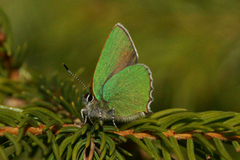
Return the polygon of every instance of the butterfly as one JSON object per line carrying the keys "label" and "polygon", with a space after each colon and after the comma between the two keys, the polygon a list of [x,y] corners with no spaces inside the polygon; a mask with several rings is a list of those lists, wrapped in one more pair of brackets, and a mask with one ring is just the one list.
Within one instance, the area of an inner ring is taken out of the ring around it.
{"label": "butterfly", "polygon": [[[101,123],[106,120],[112,120],[113,125],[116,126],[115,121],[124,122],[128,122],[145,116],[151,113],[150,105],[153,100],[152,94],[153,88],[153,83],[152,74],[150,70],[146,65],[137,63],[138,59],[138,53],[130,35],[126,28],[118,22],[113,28],[108,37],[103,48],[94,72],[92,81],[88,93],[83,96],[82,100],[85,106],[81,111],[81,115],[85,124],[88,119],[99,119]],[[65,68],[69,71],[66,65]]]}

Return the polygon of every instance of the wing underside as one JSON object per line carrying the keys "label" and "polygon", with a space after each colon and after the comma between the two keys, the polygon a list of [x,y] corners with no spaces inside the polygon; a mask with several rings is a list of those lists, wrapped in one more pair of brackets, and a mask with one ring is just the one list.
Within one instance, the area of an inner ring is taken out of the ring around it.
{"label": "wing underside", "polygon": [[146,113],[150,112],[150,108],[149,106],[152,100],[152,98],[151,93],[153,89],[152,84],[152,80],[151,73],[148,67],[142,64],[135,64],[124,69],[114,76],[108,80],[104,86],[103,91],[103,98],[108,104],[109,109],[115,108],[115,115],[121,116],[124,117],[132,116],[137,113],[145,111]]}
{"label": "wing underside", "polygon": [[101,55],[99,59],[95,70],[91,87],[96,98],[96,99],[101,100],[103,97],[103,87],[104,85],[109,79],[120,71],[129,66],[137,63],[138,55],[136,49],[130,36],[128,32],[120,23],[116,24],[111,32],[108,37],[102,51]]}

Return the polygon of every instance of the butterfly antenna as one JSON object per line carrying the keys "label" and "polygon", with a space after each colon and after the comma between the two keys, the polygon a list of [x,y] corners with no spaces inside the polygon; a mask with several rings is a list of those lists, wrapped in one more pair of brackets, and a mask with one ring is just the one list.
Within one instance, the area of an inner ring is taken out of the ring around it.
{"label": "butterfly antenna", "polygon": [[62,64],[69,73],[78,81],[83,85],[85,89],[89,92],[89,91],[83,82],[72,73],[64,63]]}

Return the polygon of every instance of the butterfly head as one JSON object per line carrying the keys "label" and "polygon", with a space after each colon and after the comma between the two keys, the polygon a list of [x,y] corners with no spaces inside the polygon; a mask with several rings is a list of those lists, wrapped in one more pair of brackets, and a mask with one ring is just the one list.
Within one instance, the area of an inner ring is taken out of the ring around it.
{"label": "butterfly head", "polygon": [[86,123],[88,117],[91,122],[92,122],[93,119],[100,119],[100,123],[103,124],[102,118],[103,119],[105,119],[107,114],[107,113],[104,108],[99,107],[104,103],[102,103],[96,99],[96,98],[93,93],[89,92],[87,93],[83,96],[82,100],[83,104],[84,102],[85,108],[82,109],[81,112],[83,118],[83,122]]}
{"label": "butterfly head", "polygon": [[82,100],[83,104],[84,104],[86,109],[89,110],[94,110],[98,108],[100,104],[100,103],[96,98],[92,92],[88,92],[84,95],[83,94]]}
{"label": "butterfly head", "polygon": [[91,106],[92,106],[93,102],[94,104],[95,99],[94,95],[90,92],[87,93],[83,96],[82,101],[86,107]]}

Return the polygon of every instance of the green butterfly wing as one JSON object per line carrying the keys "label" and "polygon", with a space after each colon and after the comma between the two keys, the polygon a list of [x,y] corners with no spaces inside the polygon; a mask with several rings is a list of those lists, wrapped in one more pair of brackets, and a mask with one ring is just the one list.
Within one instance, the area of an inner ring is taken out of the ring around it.
{"label": "green butterfly wing", "polygon": [[118,23],[114,27],[107,39],[102,51],[101,55],[99,59],[95,70],[91,87],[95,96],[97,100],[102,100],[103,96],[103,87],[106,82],[114,75],[118,73],[118,72],[131,65],[137,63],[138,56],[137,53],[136,49],[130,36],[128,32],[122,25]]}
{"label": "green butterfly wing", "polygon": [[135,64],[124,69],[114,76],[108,80],[104,86],[103,91],[103,99],[107,102],[108,106],[111,110],[113,107],[115,110],[115,115],[125,117],[129,117],[140,112],[150,112],[150,108],[149,106],[152,100],[151,93],[153,89],[152,84],[151,85],[152,81],[151,73],[148,67],[142,64]]}

